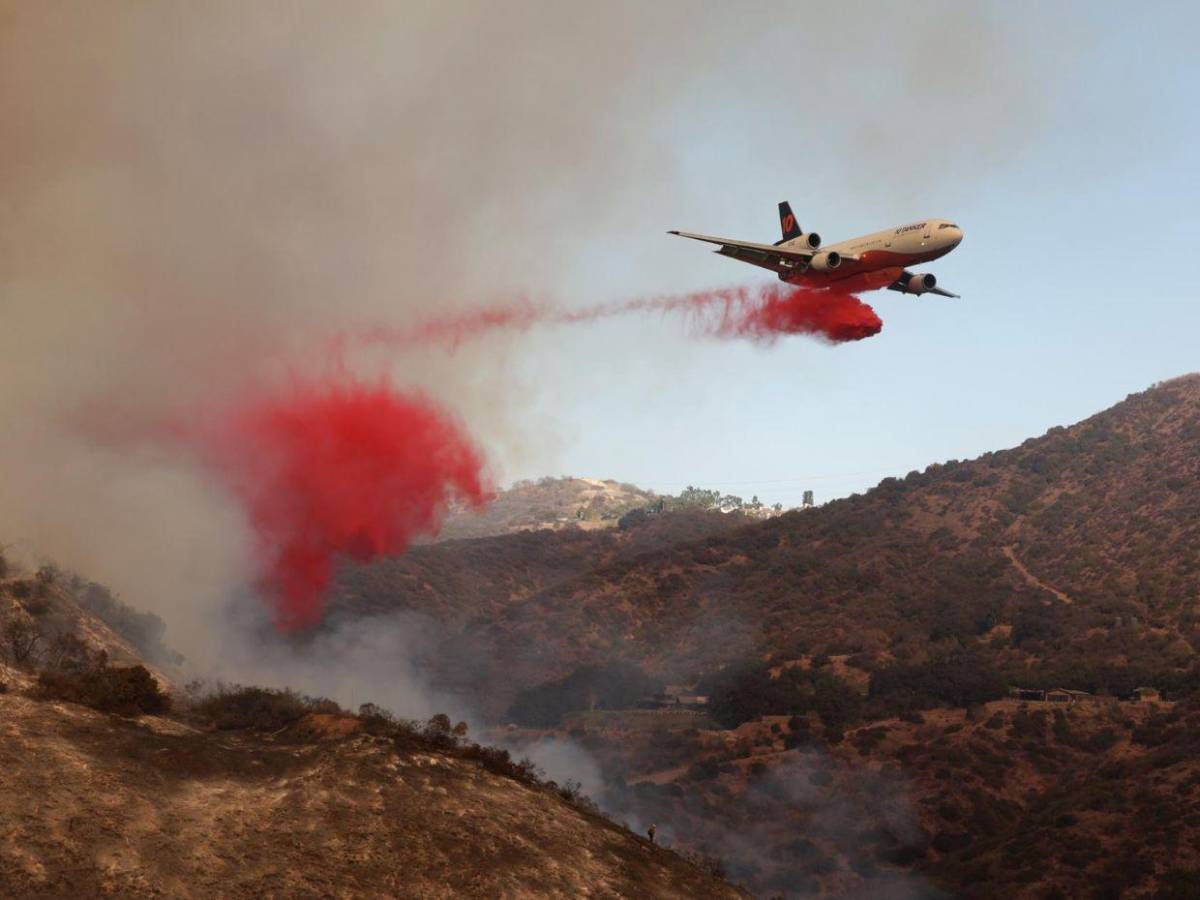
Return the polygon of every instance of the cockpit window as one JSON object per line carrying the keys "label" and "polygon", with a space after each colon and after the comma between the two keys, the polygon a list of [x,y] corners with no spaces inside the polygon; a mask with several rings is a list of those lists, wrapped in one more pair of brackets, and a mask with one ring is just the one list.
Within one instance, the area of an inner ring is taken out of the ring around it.
{"label": "cockpit window", "polygon": [[939,230],[950,228],[957,228],[956,224],[950,223],[944,223],[939,225]]}

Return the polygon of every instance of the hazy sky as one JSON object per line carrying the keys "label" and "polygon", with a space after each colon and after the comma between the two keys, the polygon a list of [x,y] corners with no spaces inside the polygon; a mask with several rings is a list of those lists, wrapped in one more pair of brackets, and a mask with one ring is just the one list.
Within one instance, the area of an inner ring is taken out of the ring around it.
{"label": "hazy sky", "polygon": [[554,342],[562,352],[527,363],[550,386],[561,371],[585,372],[540,397],[565,442],[557,472],[621,478],[666,492],[690,482],[792,504],[810,487],[820,500],[862,489],[884,476],[1004,447],[1093,413],[1156,381],[1200,368],[1200,268],[1196,265],[1200,67],[1191,37],[1200,21],[1192,3],[1157,4],[1138,16],[1119,4],[1045,4],[1032,16],[993,4],[990,15],[956,18],[941,4],[916,3],[887,28],[835,29],[836,53],[798,26],[761,37],[760,52],[738,55],[736,71],[718,56],[654,132],[629,138],[668,142],[678,152],[684,177],[679,196],[664,197],[649,183],[641,207],[635,198],[569,281],[589,299],[773,277],[663,233],[671,227],[766,241],[777,239],[775,202],[789,198],[802,224],[830,241],[929,216],[950,218],[964,227],[965,240],[953,254],[924,267],[963,299],[914,298],[883,291],[867,296],[886,323],[878,338],[830,348],[798,337],[767,348],[683,339],[672,321],[625,321],[575,333],[539,332],[529,342]]}
{"label": "hazy sky", "polygon": [[353,354],[352,370],[424,389],[462,418],[504,481],[556,473],[610,477],[673,493],[690,482],[793,505],[809,487],[823,501],[939,460],[969,457],[1082,418],[1156,381],[1200,368],[1195,236],[1198,67],[1195,5],[1042,4],[1015,14],[1012,4],[699,4],[692,2],[569,4],[514,0],[501,8],[416,0],[105,3],[0,1],[0,418],[0,539],[110,582],[142,607],[196,609],[253,578],[244,513],[178,448],[148,438],[156,426],[219,406],[251,385],[327,366],[330,335],[379,326],[405,328],[428,317],[525,297],[570,307],[773,279],[665,232],[675,228],[775,241],[777,201],[789,199],[802,224],[833,241],[930,216],[954,219],[966,232],[959,249],[928,267],[962,300],[868,294],[885,323],[880,336],[841,347],[793,337],[768,347],[693,338],[682,321],[650,315],[498,336],[459,350]]}

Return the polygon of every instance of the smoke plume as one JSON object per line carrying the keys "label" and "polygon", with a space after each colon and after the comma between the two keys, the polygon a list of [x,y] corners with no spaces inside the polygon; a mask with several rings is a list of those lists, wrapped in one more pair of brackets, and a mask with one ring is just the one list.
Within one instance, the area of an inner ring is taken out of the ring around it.
{"label": "smoke plume", "polygon": [[[768,20],[731,7],[701,10],[678,3],[567,7],[517,1],[494,13],[439,3],[315,2],[94,4],[57,1],[0,4],[0,307],[0,414],[0,540],[111,585],[130,603],[162,614],[174,642],[194,660],[213,659],[226,600],[260,573],[256,532],[233,493],[220,491],[169,442],[141,439],[183,409],[235,407],[247,384],[272,384],[332,334],[408,330],[431,317],[470,316],[514,296],[563,297],[569,314],[600,298],[688,291],[710,279],[689,246],[672,258],[666,228],[722,224],[731,210],[761,205],[764,230],[777,199],[802,184],[821,220],[851,202],[868,227],[915,212],[909,201],[947,179],[989,176],[1025,144],[1054,84],[1063,32],[1048,24],[1025,33],[1003,14],[945,4],[925,17],[864,6],[790,6]],[[401,353],[352,349],[346,367],[367,380],[387,374],[404,393],[418,392],[470,429],[498,476],[558,467],[552,412],[539,407],[538,376],[553,370],[557,389],[585,364],[556,362],[552,340],[531,350],[511,328],[449,355],[414,344]],[[748,197],[728,164],[733,157],[753,161],[779,188],[767,197]],[[919,111],[922,130],[954,140],[919,141],[878,110]],[[684,344],[664,339],[645,365],[676,367]],[[795,83],[828,102],[796,106]],[[721,304],[708,307],[720,327]]]}

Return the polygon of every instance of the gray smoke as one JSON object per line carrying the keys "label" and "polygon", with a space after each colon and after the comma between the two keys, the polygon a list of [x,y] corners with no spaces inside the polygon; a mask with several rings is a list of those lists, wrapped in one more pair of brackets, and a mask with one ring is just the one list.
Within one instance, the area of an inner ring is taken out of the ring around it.
{"label": "gray smoke", "polygon": [[608,808],[642,832],[651,821],[656,823],[660,841],[670,847],[697,850],[719,859],[733,881],[756,886],[760,896],[798,898],[834,895],[869,900],[933,900],[946,896],[895,859],[901,848],[923,846],[926,840],[906,782],[901,776],[852,767],[814,746],[774,761],[761,775],[751,775],[744,784],[685,779],[665,787],[647,790],[647,786],[608,784],[601,796]]}
{"label": "gray smoke", "polygon": [[[738,174],[716,152],[778,172],[781,183],[871,196],[880,217],[950,172],[973,179],[1019,154],[1042,113],[1050,83],[1047,28],[1017,32],[1004,14],[947,4],[888,12],[871,5],[789,4],[771,11],[675,3],[572,6],[519,1],[494,10],[440,3],[176,2],[148,4],[6,3],[0,9],[0,267],[3,284],[0,373],[0,536],[112,586],[130,603],[163,615],[172,641],[194,661],[215,661],[226,602],[252,581],[250,539],[241,511],[194,467],[152,438],[161,421],[208,408],[247,386],[325,365],[315,348],[331,333],[376,325],[404,326],[426,315],[519,296],[593,300],[624,291],[678,290],[680,272],[664,269],[656,237],[673,223],[700,221],[738,194]],[[571,384],[600,389],[575,351],[534,335],[479,343],[450,356],[436,352],[351,358],[350,367],[425,388],[461,415],[493,460],[497,476],[554,468],[553,405]],[[639,359],[637,377],[662,378],[682,351],[667,342]]]}
{"label": "gray smoke", "polygon": [[[605,781],[600,765],[586,750],[570,739],[554,736],[534,740],[516,736],[503,727],[495,727],[476,708],[480,688],[454,690],[437,677],[449,667],[435,656],[465,639],[431,618],[411,610],[332,621],[319,631],[299,638],[274,634],[267,615],[254,603],[235,604],[215,626],[223,635],[219,652],[198,672],[207,674],[210,688],[216,672],[226,681],[295,690],[310,697],[326,697],[353,711],[370,702],[403,719],[423,721],[444,712],[455,722],[467,722],[471,739],[510,750],[515,758],[530,758],[545,776],[561,784],[574,781],[589,796],[603,798]],[[463,660],[473,656],[476,664],[488,665],[487,649],[476,645],[458,651]]]}

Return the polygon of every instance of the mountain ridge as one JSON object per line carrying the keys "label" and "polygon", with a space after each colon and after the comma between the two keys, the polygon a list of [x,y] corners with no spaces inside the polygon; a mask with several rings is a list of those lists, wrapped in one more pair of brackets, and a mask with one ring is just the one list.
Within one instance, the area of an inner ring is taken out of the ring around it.
{"label": "mountain ridge", "polygon": [[[492,591],[488,614],[464,631],[496,647],[498,663],[517,683],[566,674],[577,665],[620,657],[639,663],[670,680],[690,681],[748,652],[783,662],[813,654],[867,654],[879,659],[917,657],[947,640],[995,639],[1016,632],[1011,658],[1044,658],[1054,641],[1071,646],[1072,658],[1116,659],[1136,648],[1134,663],[1192,654],[1200,625],[1175,598],[1200,593],[1200,526],[1189,513],[1200,504],[1200,374],[1166,381],[1082,422],[966,462],[950,460],[900,478],[886,478],[870,491],[814,509],[616,554],[603,551],[601,536],[584,534],[574,539],[571,562],[524,592]],[[430,610],[429,599],[384,578],[357,599],[376,613],[401,605]],[[485,547],[467,542],[423,548],[422,563],[451,566]],[[516,538],[496,538],[491,550],[524,558]],[[357,601],[342,596],[334,607],[352,615]],[[1111,647],[1110,632],[1129,647]]]}

